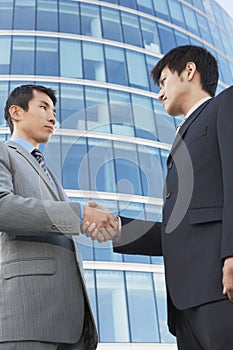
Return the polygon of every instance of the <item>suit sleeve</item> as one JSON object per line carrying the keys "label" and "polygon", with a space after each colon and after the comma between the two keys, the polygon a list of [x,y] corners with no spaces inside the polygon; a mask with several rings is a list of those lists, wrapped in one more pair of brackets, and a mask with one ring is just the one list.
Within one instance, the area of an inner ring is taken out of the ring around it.
{"label": "suit sleeve", "polygon": [[14,194],[14,185],[11,172],[10,160],[8,154],[6,146],[0,142],[0,231],[20,235],[56,234],[61,233],[69,235],[73,235],[79,233],[80,229],[80,208],[79,203],[62,201],[44,200],[29,197],[29,198]]}
{"label": "suit sleeve", "polygon": [[217,120],[217,132],[221,162],[222,170],[223,201],[222,226],[221,258],[223,259],[230,256],[233,256],[233,87],[228,88],[230,89],[225,90],[220,99]]}
{"label": "suit sleeve", "polygon": [[161,223],[157,222],[146,221],[130,219],[125,217],[121,217],[122,227],[121,235],[119,240],[113,243],[113,247],[114,252],[129,254],[147,255],[154,256],[162,256],[161,239]]}

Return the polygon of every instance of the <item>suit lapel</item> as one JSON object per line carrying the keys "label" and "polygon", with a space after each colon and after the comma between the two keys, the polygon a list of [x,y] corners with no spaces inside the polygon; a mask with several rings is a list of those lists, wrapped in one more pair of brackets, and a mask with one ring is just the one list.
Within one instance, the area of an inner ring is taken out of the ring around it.
{"label": "suit lapel", "polygon": [[[13,141],[10,140],[6,142],[7,146],[13,149],[26,159],[45,183],[54,196],[57,200],[60,200],[53,185],[49,179],[45,172],[41,167],[35,158],[27,151],[22,147]],[[56,185],[57,187],[57,179],[56,181],[55,176],[48,168],[48,171]]]}
{"label": "suit lapel", "polygon": [[186,131],[193,122],[200,114],[203,111],[210,101],[211,100],[208,100],[205,102],[200,106],[189,116],[185,122],[181,127],[179,131],[176,136],[172,146],[170,154],[171,152],[172,154],[177,146],[178,146],[182,139]]}

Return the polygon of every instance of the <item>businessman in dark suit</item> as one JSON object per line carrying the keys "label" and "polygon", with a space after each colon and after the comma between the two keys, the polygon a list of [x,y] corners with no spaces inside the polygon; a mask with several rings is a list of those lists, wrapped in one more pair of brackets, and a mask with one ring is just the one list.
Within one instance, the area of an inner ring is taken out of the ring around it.
{"label": "businessman in dark suit", "polygon": [[[134,254],[164,255],[165,272],[168,300],[168,321],[171,332],[176,336],[179,350],[233,350],[233,334],[232,330],[233,318],[233,175],[233,86],[214,97],[218,80],[218,69],[216,60],[208,51],[201,47],[189,45],[175,48],[166,54],[151,71],[154,82],[160,86],[159,98],[168,114],[172,116],[185,115],[185,121],[179,128],[167,161],[167,173],[162,223],[148,222],[121,217],[122,228],[120,236],[115,240],[114,247],[115,252]],[[86,233],[94,238],[99,239],[97,230],[90,226]],[[95,203],[90,203],[92,207],[97,207]]]}
{"label": "businessman in dark suit", "polygon": [[97,334],[83,277],[82,263],[75,236],[79,234],[81,230],[82,221],[94,223],[101,233],[108,228],[108,236],[110,231],[118,226],[114,215],[87,206],[81,207],[79,203],[70,202],[60,184],[52,172],[46,167],[38,149],[40,143],[46,143],[53,132],[56,120],[55,111],[56,97],[52,89],[36,85],[23,85],[12,91],[6,103],[5,116],[10,128],[12,135],[11,139],[4,144],[0,142],[0,327],[0,350],[94,350],[97,346]]}

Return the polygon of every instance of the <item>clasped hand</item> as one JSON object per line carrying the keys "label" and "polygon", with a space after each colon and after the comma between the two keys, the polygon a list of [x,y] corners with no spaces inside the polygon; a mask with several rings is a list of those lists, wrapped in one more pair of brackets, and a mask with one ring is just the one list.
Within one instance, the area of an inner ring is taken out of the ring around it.
{"label": "clasped hand", "polygon": [[94,202],[88,202],[89,206],[84,206],[84,217],[83,222],[81,226],[81,230],[85,235],[93,240],[97,240],[98,242],[102,243],[108,240],[111,240],[119,235],[119,222],[118,218],[111,213],[108,209]]}

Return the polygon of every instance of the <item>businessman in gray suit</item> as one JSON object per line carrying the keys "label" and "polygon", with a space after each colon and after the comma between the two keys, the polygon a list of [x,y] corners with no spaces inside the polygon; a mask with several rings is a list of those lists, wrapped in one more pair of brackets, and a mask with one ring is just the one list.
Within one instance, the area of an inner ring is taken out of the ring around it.
{"label": "businessman in gray suit", "polygon": [[77,244],[72,237],[80,233],[82,223],[95,224],[99,231],[108,230],[107,236],[111,236],[111,231],[117,229],[118,222],[112,214],[87,206],[81,207],[78,202],[69,202],[64,191],[52,172],[45,167],[43,157],[38,150],[39,144],[47,142],[53,132],[56,121],[55,110],[56,98],[55,93],[52,89],[37,85],[22,85],[11,92],[5,107],[5,117],[11,130],[12,138],[4,144],[0,142],[0,328],[0,350],[96,350],[98,338],[83,278],[82,264]]}

